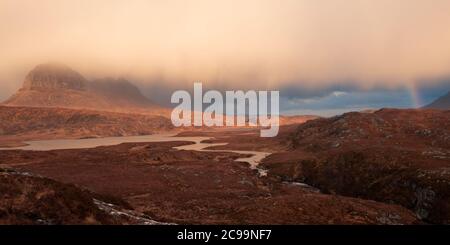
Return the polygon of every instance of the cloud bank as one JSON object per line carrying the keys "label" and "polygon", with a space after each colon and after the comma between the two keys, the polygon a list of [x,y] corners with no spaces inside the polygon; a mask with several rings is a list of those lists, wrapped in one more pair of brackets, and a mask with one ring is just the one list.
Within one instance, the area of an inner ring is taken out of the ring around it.
{"label": "cloud bank", "polygon": [[190,87],[197,80],[214,87],[225,88],[275,88],[294,87],[309,91],[326,90],[332,87],[354,87],[364,90],[376,88],[395,89],[422,86],[433,86],[433,82],[450,75],[450,0],[377,0],[338,0],[334,1],[310,0],[232,0],[228,1],[210,0],[126,0],[0,0],[0,85],[2,98],[18,88],[26,72],[36,64],[49,61],[61,61],[80,71],[88,77],[113,76],[124,76],[140,81],[142,86],[162,86],[182,88]]}

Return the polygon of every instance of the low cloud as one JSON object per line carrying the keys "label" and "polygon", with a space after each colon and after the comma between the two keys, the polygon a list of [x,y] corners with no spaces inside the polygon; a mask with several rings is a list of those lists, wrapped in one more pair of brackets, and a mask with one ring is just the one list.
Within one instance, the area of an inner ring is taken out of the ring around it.
{"label": "low cloud", "polygon": [[106,76],[123,76],[138,82],[142,88],[160,88],[163,92],[175,88],[184,89],[199,81],[212,88],[251,89],[275,89],[285,91],[285,96],[305,98],[325,96],[334,91],[346,91],[352,88],[366,91],[380,89],[395,90],[439,85],[439,80],[426,78],[446,77],[450,76],[450,2],[446,0],[423,1],[419,0],[356,0],[334,1],[298,0],[249,0],[243,1],[197,0],[188,1],[176,0],[154,1],[132,0],[2,0],[0,6],[0,97],[5,97],[19,87],[25,74],[37,64],[50,61],[59,61],[67,64],[90,78]]}

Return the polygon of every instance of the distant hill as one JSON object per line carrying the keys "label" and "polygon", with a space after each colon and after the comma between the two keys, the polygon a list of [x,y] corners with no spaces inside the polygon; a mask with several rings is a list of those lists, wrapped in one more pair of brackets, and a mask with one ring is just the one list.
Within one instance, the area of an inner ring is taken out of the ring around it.
{"label": "distant hill", "polygon": [[140,112],[152,114],[166,114],[165,109],[157,105],[141,94],[138,88],[128,81],[124,79],[117,79],[107,78],[93,81],[89,81],[80,74],[63,64],[48,63],[36,66],[26,77],[21,88],[11,97],[3,103],[3,105],[10,106],[41,107],[55,107],[66,108],[91,109],[107,111],[126,112]]}
{"label": "distant hill", "polygon": [[171,130],[173,127],[170,119],[162,116],[152,115],[112,112],[77,109],[39,107],[22,107],[0,106],[0,147],[2,142],[27,140],[31,139],[54,138],[77,138],[94,137],[117,136],[144,135],[152,134],[156,132]]}
{"label": "distant hill", "polygon": [[319,118],[318,116],[310,115],[296,115],[294,116],[280,116],[280,125],[286,125],[301,124],[306,122],[310,120],[313,120]]}
{"label": "distant hill", "polygon": [[441,109],[446,110],[450,109],[450,92],[447,93],[447,94],[441,97],[434,101],[430,104],[424,107],[424,108],[429,109]]}

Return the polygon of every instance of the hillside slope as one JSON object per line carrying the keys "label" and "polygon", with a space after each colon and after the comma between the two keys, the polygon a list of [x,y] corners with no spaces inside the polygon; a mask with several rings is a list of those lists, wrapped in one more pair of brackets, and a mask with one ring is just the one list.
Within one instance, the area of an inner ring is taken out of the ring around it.
{"label": "hillside slope", "polygon": [[66,138],[98,137],[103,136],[117,136],[146,135],[169,130],[173,128],[171,121],[165,117],[148,115],[99,111],[56,108],[20,107],[0,106],[0,142],[16,141],[35,139]]}
{"label": "hillside slope", "polygon": [[450,92],[447,93],[447,94],[439,98],[428,105],[423,108],[430,109],[436,109],[449,110],[450,108]]}
{"label": "hillside slope", "polygon": [[46,178],[33,175],[29,173],[0,168],[0,224],[40,225],[61,224],[161,224],[150,219],[146,216],[128,209],[130,208],[129,204],[119,198],[96,194],[71,184],[65,184]]}
{"label": "hillside slope", "polygon": [[450,223],[450,151],[450,111],[430,110],[411,110],[383,109],[372,113],[349,113],[332,118],[309,121],[297,127],[285,140],[289,146],[290,150],[272,155],[264,160],[264,165],[274,177],[290,180],[305,182],[318,188],[325,192],[369,199],[390,203],[394,202],[415,211],[419,218],[432,223]]}

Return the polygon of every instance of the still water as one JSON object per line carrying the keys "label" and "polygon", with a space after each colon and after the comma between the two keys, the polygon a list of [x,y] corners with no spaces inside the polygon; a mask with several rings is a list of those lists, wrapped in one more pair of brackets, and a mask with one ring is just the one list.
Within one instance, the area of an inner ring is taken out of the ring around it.
{"label": "still water", "polygon": [[226,145],[226,143],[203,143],[201,141],[213,139],[210,137],[178,137],[173,134],[153,134],[155,135],[135,136],[107,137],[101,138],[71,139],[38,140],[34,141],[26,141],[26,146],[15,147],[11,148],[0,148],[0,150],[22,150],[43,151],[67,149],[74,149],[93,148],[101,146],[106,146],[117,145],[123,143],[159,142],[180,141],[186,141],[193,142],[193,144],[176,147],[173,148],[180,150],[209,151],[207,152],[231,152],[241,154],[250,155],[252,156],[236,159],[236,161],[247,162],[252,169],[257,169],[260,175],[264,176],[267,174],[265,170],[257,167],[261,161],[261,160],[271,154],[266,152],[231,150],[211,150],[205,149],[213,146]]}

